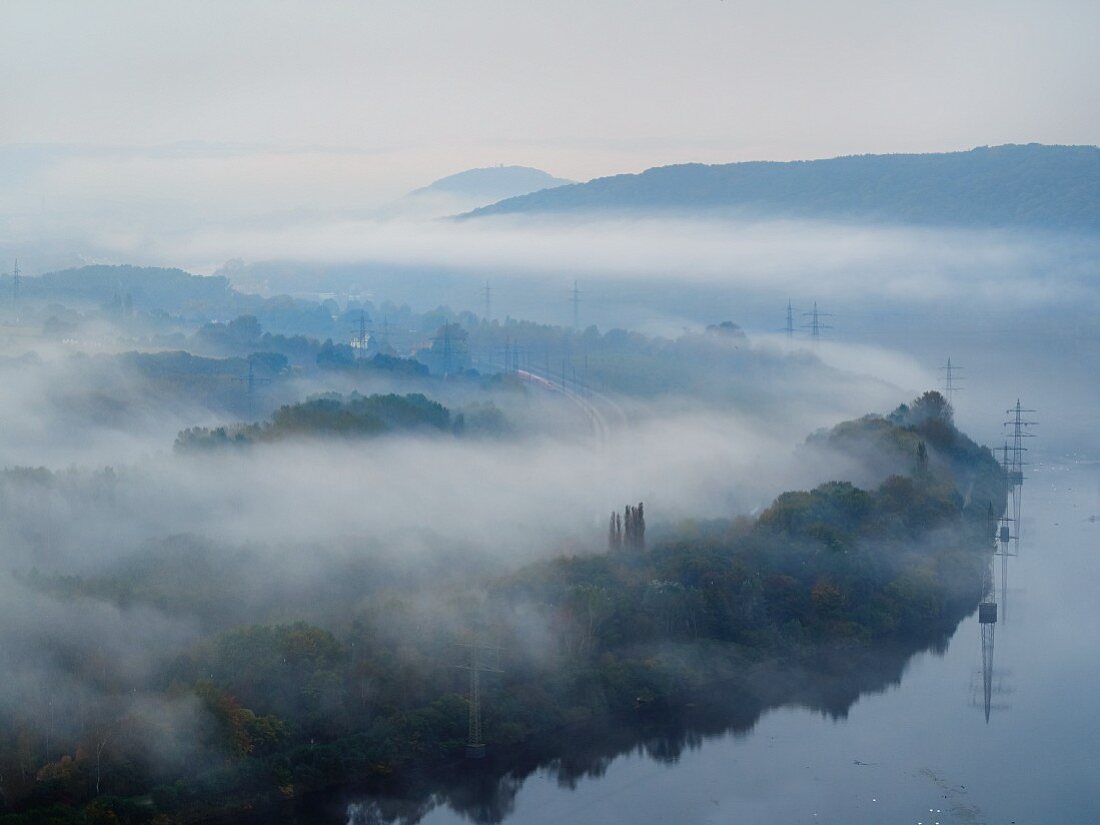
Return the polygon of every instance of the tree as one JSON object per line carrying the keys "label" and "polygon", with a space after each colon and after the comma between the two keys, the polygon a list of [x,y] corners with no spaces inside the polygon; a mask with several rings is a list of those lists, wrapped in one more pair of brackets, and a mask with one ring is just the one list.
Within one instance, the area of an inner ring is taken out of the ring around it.
{"label": "tree", "polygon": [[621,518],[617,512],[612,512],[610,518],[609,526],[608,545],[610,551],[618,550],[622,548],[623,542],[623,527]]}
{"label": "tree", "polygon": [[909,415],[911,425],[918,427],[928,421],[940,421],[946,424],[953,424],[953,411],[950,404],[944,396],[937,391],[933,390],[924,393],[912,403]]}
{"label": "tree", "polygon": [[355,367],[355,356],[351,347],[344,344],[335,345],[331,339],[327,339],[322,346],[316,357],[316,365],[322,369],[349,369]]}
{"label": "tree", "polygon": [[285,371],[289,368],[289,359],[281,353],[263,351],[252,353],[248,358],[249,362],[256,368],[272,374],[279,374]]}
{"label": "tree", "polygon": [[234,341],[240,344],[252,343],[258,341],[262,334],[262,328],[257,318],[251,315],[244,315],[230,321],[227,326],[227,332]]}

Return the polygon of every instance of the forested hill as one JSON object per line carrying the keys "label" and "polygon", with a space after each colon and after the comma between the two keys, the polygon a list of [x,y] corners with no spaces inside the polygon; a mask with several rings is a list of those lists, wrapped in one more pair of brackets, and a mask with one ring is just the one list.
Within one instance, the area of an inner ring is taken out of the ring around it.
{"label": "forested hill", "polygon": [[657,167],[638,174],[617,175],[512,198],[467,213],[462,218],[511,214],[568,213],[583,211],[708,213],[747,217],[861,220],[941,226],[1030,228],[1100,232],[1100,147],[1028,144],[976,148],[969,151],[932,154],[860,155],[821,160],[785,162],[748,162],[719,165],[688,164]]}
{"label": "forested hill", "polygon": [[[136,306],[177,311],[182,307],[195,305],[228,306],[236,296],[227,277],[195,275],[176,268],[150,267],[123,265],[91,265],[47,273],[37,277],[22,277],[18,293],[24,300],[84,300],[96,303],[109,302],[113,298],[119,301],[128,294]],[[11,275],[0,276],[0,285],[10,292],[12,288]]]}

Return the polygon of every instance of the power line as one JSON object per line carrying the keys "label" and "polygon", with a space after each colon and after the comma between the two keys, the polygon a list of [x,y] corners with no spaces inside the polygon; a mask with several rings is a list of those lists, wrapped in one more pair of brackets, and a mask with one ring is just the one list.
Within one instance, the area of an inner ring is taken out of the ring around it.
{"label": "power line", "polygon": [[1015,546],[1019,553],[1019,538],[1021,531],[1021,497],[1024,474],[1023,468],[1026,462],[1023,455],[1028,449],[1022,445],[1025,438],[1032,438],[1036,435],[1028,430],[1031,426],[1036,426],[1038,422],[1026,419],[1023,417],[1036,411],[1023,408],[1019,399],[1014,407],[1005,411],[1011,418],[1003,424],[1010,429],[1011,446],[1006,442],[1006,454],[1005,483],[1010,494],[1013,510],[1012,517],[1016,525]]}
{"label": "power line", "polygon": [[[469,650],[469,663],[455,667],[469,672],[469,705],[468,738],[466,749],[466,758],[477,759],[484,758],[486,747],[482,737],[481,690],[481,676],[482,672],[493,673],[504,673],[498,665],[501,647],[488,645],[477,641],[470,644],[461,644],[457,646]],[[486,660],[485,654],[490,654],[494,657],[491,661]]]}
{"label": "power line", "polygon": [[234,378],[233,380],[246,385],[249,418],[254,420],[254,402],[257,385],[271,383],[271,378],[256,377],[254,373],[254,364],[253,359],[249,356],[247,377],[243,378]]}
{"label": "power line", "polygon": [[431,339],[433,343],[432,350],[434,354],[436,350],[435,344],[439,344],[442,372],[446,376],[451,375],[455,370],[455,362],[464,363],[467,350],[466,346],[467,338],[465,333],[457,323],[445,322],[440,329],[439,333]]}
{"label": "power line", "polygon": [[1028,451],[1023,445],[1023,439],[1036,437],[1028,428],[1032,426],[1036,426],[1038,422],[1024,419],[1023,415],[1034,413],[1035,410],[1022,408],[1019,399],[1014,408],[1007,409],[1005,414],[1012,415],[1011,419],[1005,422],[1003,426],[1011,428],[1010,435],[1012,442],[1009,448],[1010,458],[1008,477],[1009,483],[1016,487],[1021,486],[1024,479],[1023,472],[1024,460],[1023,453]]}
{"label": "power line", "polygon": [[814,341],[818,341],[821,335],[821,331],[827,329],[832,329],[832,326],[821,322],[821,318],[832,317],[832,313],[823,312],[818,309],[817,303],[815,300],[812,311],[803,313],[803,317],[810,317],[810,323],[803,326],[809,329],[811,337]]}
{"label": "power line", "polygon": [[979,605],[979,620],[981,640],[982,661],[983,699],[985,719],[988,724],[991,708],[993,667],[994,655],[995,631],[998,613],[998,607],[994,597],[987,600],[983,600]]}
{"label": "power line", "polygon": [[358,350],[358,356],[360,359],[366,357],[368,343],[370,336],[368,330],[370,319],[362,308],[359,312],[358,327],[354,329],[355,333],[352,343]]}
{"label": "power line", "polygon": [[504,373],[516,372],[519,368],[519,362],[521,350],[518,340],[513,343],[512,337],[506,334],[503,352]]}
{"label": "power line", "polygon": [[938,368],[943,374],[942,385],[945,397],[949,403],[953,403],[954,393],[962,389],[959,385],[959,379],[958,375],[962,370],[962,368],[954,365],[949,357],[945,366]]}

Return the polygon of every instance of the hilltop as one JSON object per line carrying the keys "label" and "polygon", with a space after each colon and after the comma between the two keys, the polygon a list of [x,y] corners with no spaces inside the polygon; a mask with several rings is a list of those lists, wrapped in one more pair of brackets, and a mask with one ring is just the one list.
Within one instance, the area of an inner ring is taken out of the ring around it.
{"label": "hilltop", "polygon": [[403,217],[426,218],[443,217],[490,205],[499,201],[573,183],[569,180],[558,178],[540,169],[522,166],[501,166],[469,169],[442,178],[411,192],[378,212],[381,217]]}
{"label": "hilltop", "polygon": [[522,166],[499,166],[471,169],[442,178],[409,194],[413,197],[431,194],[445,194],[454,196],[479,199],[492,202],[574,183],[566,179],[555,177],[540,169]]}

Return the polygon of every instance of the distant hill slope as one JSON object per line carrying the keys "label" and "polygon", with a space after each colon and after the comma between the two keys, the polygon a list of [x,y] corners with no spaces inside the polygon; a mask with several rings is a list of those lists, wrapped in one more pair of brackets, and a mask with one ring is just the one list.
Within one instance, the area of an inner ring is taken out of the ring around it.
{"label": "distant hill slope", "polygon": [[568,213],[582,211],[716,213],[748,217],[814,218],[975,227],[1022,227],[1100,231],[1100,148],[1093,146],[1051,146],[1032,144],[978,148],[960,153],[865,155],[821,160],[786,162],[749,162],[720,165],[687,164],[653,168],[639,174],[613,176],[515,197],[466,213],[462,218],[509,214]]}
{"label": "distant hill slope", "polygon": [[[199,276],[174,268],[148,267],[124,265],[89,265],[80,267],[45,273],[40,276],[22,278],[20,293],[24,298],[82,300],[93,303],[103,303],[129,295],[136,306],[145,309],[155,308],[176,311],[189,304],[228,305],[238,297],[225,276]],[[8,274],[0,277],[0,288],[11,291],[12,281]]]}
{"label": "distant hill slope", "polygon": [[572,183],[535,168],[519,166],[500,166],[496,167],[471,169],[442,178],[424,187],[415,190],[377,211],[376,217],[432,218],[449,216],[492,204],[502,200]]}
{"label": "distant hill slope", "polygon": [[539,169],[521,166],[499,166],[495,167],[471,169],[442,178],[425,187],[416,190],[409,194],[413,197],[432,194],[443,194],[492,202],[527,194],[546,189],[573,183],[573,181],[555,177]]}

